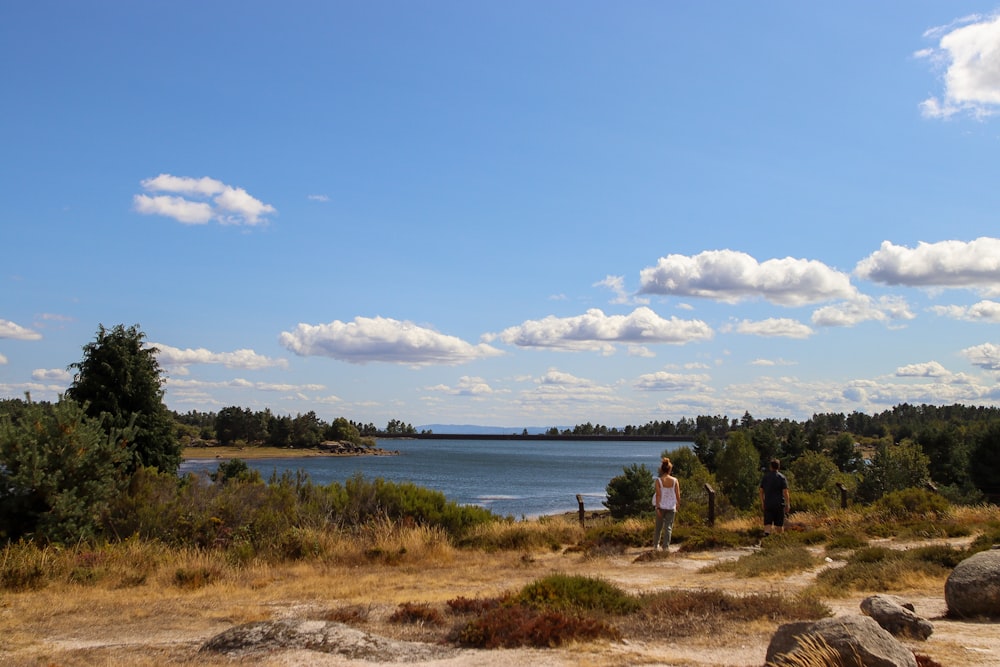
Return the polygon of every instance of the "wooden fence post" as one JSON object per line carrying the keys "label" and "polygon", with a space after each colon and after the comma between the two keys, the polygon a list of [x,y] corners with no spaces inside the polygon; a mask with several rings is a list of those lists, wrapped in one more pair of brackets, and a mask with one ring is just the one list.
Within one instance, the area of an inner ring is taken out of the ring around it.
{"label": "wooden fence post", "polygon": [[704,487],[708,494],[708,526],[714,526],[716,513],[715,504],[715,500],[716,492],[708,483],[704,483]]}
{"label": "wooden fence post", "polygon": [[843,483],[838,482],[836,485],[839,488],[841,497],[841,508],[846,510],[847,506],[847,489]]}
{"label": "wooden fence post", "polygon": [[585,528],[585,511],[583,498],[581,494],[577,494],[576,497],[578,504],[578,508],[579,520],[581,528]]}

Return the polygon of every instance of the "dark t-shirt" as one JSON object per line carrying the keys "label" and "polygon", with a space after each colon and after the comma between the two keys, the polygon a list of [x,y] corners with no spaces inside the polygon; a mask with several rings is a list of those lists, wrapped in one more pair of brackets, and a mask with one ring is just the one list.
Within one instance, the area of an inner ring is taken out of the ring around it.
{"label": "dark t-shirt", "polygon": [[788,488],[787,478],[781,473],[769,469],[764,475],[759,486],[764,492],[764,508],[777,509],[784,507],[784,499],[783,490]]}

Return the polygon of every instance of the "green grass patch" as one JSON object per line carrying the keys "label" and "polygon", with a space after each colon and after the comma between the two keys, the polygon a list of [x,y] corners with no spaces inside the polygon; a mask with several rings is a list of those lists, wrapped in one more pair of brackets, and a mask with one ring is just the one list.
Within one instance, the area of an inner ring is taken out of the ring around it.
{"label": "green grass patch", "polygon": [[640,605],[637,599],[611,583],[598,578],[558,574],[554,574],[526,585],[513,599],[514,602],[538,609],[552,609],[581,612],[600,612],[613,615],[627,614],[638,610]]}
{"label": "green grass patch", "polygon": [[787,574],[809,569],[817,565],[818,561],[805,546],[795,544],[777,537],[769,537],[761,549],[733,561],[720,562],[704,568],[702,572],[729,572],[741,577],[749,578],[777,574]]}

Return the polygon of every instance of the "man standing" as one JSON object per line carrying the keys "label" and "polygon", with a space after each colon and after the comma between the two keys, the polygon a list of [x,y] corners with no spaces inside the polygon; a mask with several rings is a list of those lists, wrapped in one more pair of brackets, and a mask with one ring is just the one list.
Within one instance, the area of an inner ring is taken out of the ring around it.
{"label": "man standing", "polygon": [[760,484],[760,497],[763,510],[765,536],[770,535],[773,530],[778,533],[783,532],[784,519],[790,505],[787,478],[779,471],[781,462],[777,459],[771,459],[769,469],[764,475]]}

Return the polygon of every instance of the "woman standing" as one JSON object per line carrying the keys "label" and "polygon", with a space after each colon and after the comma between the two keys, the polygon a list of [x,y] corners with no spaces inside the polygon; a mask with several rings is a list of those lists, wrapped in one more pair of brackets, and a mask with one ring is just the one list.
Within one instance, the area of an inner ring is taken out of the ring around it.
{"label": "woman standing", "polygon": [[672,465],[669,458],[663,457],[658,475],[655,481],[654,505],[656,509],[654,540],[655,550],[660,551],[669,548],[675,515],[680,499],[679,481],[671,475]]}

